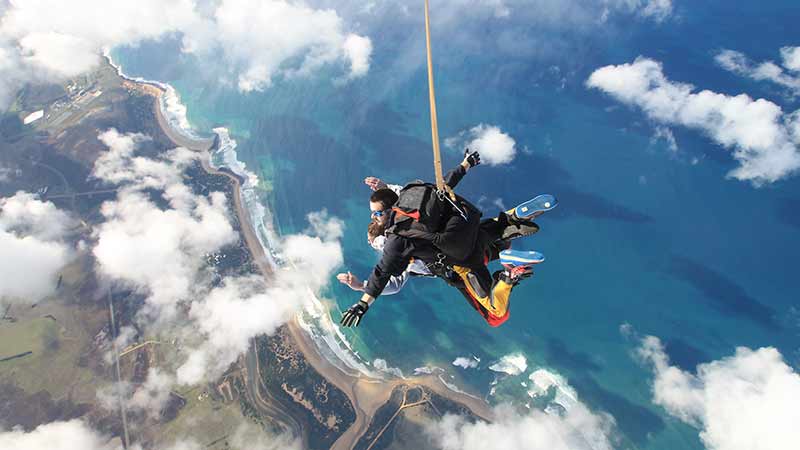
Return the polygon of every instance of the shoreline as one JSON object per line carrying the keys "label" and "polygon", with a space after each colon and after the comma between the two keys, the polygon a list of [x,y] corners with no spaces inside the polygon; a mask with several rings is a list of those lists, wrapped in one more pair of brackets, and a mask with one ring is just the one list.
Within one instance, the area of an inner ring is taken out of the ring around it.
{"label": "shoreline", "polygon": [[[407,378],[382,379],[372,378],[363,374],[355,375],[348,374],[327,360],[318,349],[316,344],[299,324],[297,318],[293,318],[286,325],[292,340],[311,366],[324,378],[343,392],[351,403],[356,413],[356,420],[337,440],[331,448],[339,450],[351,449],[367,430],[376,411],[389,400],[394,388],[403,384],[424,386],[441,396],[461,404],[471,410],[474,415],[490,422],[493,416],[490,406],[484,401],[477,397],[455,391],[448,387],[435,375],[420,375]],[[126,82],[134,84],[154,97],[153,107],[161,130],[174,144],[202,154],[201,164],[208,173],[227,176],[234,184],[233,206],[240,223],[245,242],[259,270],[267,281],[274,272],[248,213],[242,202],[242,180],[230,171],[213,167],[211,163],[211,153],[219,138],[191,138],[175,130],[164,115],[161,106],[162,96],[167,94],[164,87],[151,83],[124,78]]]}

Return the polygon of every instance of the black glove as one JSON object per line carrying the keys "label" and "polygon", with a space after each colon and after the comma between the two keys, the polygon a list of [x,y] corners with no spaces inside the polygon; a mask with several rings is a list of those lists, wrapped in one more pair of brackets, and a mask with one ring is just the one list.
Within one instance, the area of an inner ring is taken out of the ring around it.
{"label": "black glove", "polygon": [[481,163],[479,154],[477,151],[470,153],[470,152],[469,148],[467,148],[464,155],[465,159],[468,163],[470,168],[472,168],[480,164]]}
{"label": "black glove", "polygon": [[345,311],[341,320],[340,324],[346,327],[354,326],[358,326],[361,320],[362,316],[366,313],[369,308],[369,304],[361,300],[353,305]]}

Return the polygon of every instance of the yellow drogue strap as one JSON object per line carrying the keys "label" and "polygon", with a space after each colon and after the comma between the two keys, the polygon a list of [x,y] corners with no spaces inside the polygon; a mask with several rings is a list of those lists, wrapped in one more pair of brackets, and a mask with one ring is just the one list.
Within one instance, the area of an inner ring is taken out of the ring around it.
{"label": "yellow drogue strap", "polygon": [[425,23],[426,41],[427,61],[430,109],[431,117],[431,124],[433,148],[434,164],[435,174],[437,189],[448,193],[452,200],[456,200],[455,195],[451,188],[444,182],[441,160],[441,156],[439,142],[438,126],[436,106],[432,57],[430,30],[429,5],[429,0],[425,0]]}

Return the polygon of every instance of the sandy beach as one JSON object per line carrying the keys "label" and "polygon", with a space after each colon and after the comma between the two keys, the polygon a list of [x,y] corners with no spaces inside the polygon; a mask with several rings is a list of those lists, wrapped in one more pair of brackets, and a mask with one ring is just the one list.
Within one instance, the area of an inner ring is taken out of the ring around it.
{"label": "sandy beach", "polygon": [[[448,388],[435,376],[431,375],[389,380],[379,380],[362,376],[349,375],[330,363],[320,354],[315,344],[299,325],[296,320],[292,320],[286,325],[294,343],[309,363],[319,374],[345,393],[356,411],[355,423],[333,444],[332,449],[340,450],[352,449],[359,439],[367,430],[376,410],[390,399],[392,390],[399,385],[422,385],[442,396],[462,404],[469,408],[475,415],[487,420],[491,420],[492,412],[488,404],[479,398],[456,392]],[[166,93],[154,85],[139,83],[139,88],[155,97],[154,108],[159,125],[165,134],[174,144],[204,154],[201,158],[204,169],[210,173],[227,176],[233,183],[234,187],[233,203],[235,212],[239,219],[246,244],[263,275],[268,279],[272,272],[248,214],[241,203],[241,182],[235,175],[215,169],[210,165],[210,151],[215,143],[213,139],[192,139],[172,129],[160,108],[160,96]]]}

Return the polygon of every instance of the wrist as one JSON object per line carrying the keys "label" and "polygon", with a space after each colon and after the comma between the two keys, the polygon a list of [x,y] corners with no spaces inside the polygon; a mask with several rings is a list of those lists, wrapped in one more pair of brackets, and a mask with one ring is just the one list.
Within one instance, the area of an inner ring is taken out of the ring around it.
{"label": "wrist", "polygon": [[360,301],[366,303],[369,307],[375,300],[375,298],[366,293],[361,297]]}

